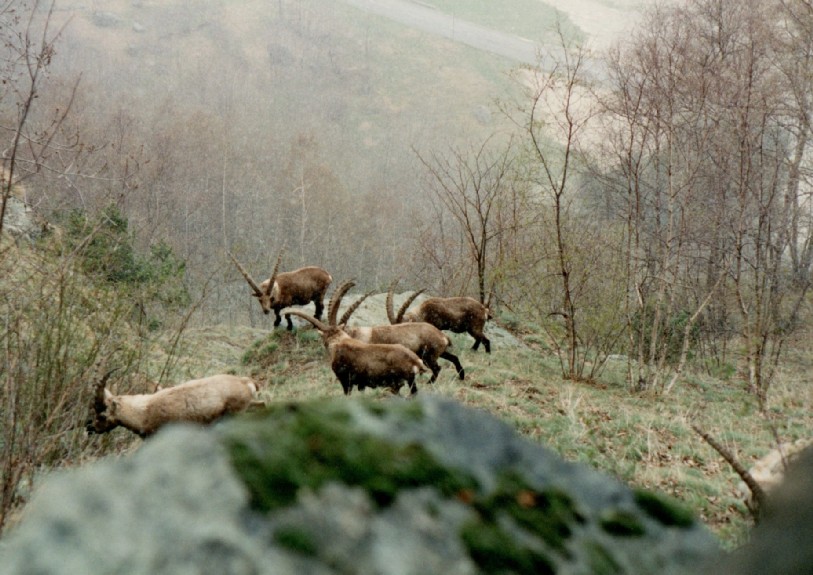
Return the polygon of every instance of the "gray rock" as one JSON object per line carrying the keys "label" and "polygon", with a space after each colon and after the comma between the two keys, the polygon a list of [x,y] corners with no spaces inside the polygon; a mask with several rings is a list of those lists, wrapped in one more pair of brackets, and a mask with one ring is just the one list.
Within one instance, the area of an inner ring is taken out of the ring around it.
{"label": "gray rock", "polygon": [[260,564],[272,563],[277,574],[298,573],[302,561],[280,552],[249,535],[244,515],[247,509],[247,492],[232,470],[227,455],[212,433],[190,426],[177,426],[159,434],[130,457],[114,458],[77,470],[58,473],[47,479],[25,510],[23,520],[0,545],[0,574],[86,574],[119,573],[138,574],[173,573],[249,574],[271,572],[257,569]]}
{"label": "gray rock", "polygon": [[664,496],[631,489],[585,466],[568,463],[491,416],[439,397],[427,396],[417,400],[336,399],[275,406],[262,413],[243,416],[207,429],[169,427],[150,439],[133,456],[112,459],[49,478],[26,509],[24,519],[0,545],[0,574],[94,573],[249,573],[382,574],[575,573],[697,574],[703,561],[719,552],[716,540],[701,524]]}
{"label": "gray rock", "polygon": [[26,205],[24,201],[13,196],[9,196],[7,203],[5,217],[3,223],[3,230],[8,233],[17,240],[22,239],[31,242],[35,240],[41,236],[43,231],[47,226],[42,218],[37,215],[31,208]]}
{"label": "gray rock", "polygon": [[783,482],[770,491],[764,519],[753,531],[749,542],[707,571],[707,575],[800,575],[813,573],[813,448],[807,448],[799,454],[797,459],[790,465]]}

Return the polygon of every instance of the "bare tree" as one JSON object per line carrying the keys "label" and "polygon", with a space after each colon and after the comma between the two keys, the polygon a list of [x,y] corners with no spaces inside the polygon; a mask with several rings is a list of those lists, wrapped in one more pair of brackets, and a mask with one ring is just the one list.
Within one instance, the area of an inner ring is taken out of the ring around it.
{"label": "bare tree", "polygon": [[577,295],[590,270],[583,266],[577,269],[576,246],[569,228],[575,221],[575,212],[571,209],[577,196],[576,173],[580,140],[594,112],[586,66],[588,54],[585,48],[569,44],[560,29],[561,54],[547,72],[540,67],[531,71],[532,85],[525,126],[538,168],[538,187],[546,196],[551,214],[554,251],[551,267],[559,279],[559,301],[550,315],[561,317],[564,324],[563,346],[553,339],[562,364],[563,376],[568,379],[577,380],[583,377],[585,354],[579,349],[582,342],[578,320],[583,310],[578,308]]}
{"label": "bare tree", "polygon": [[[728,338],[727,324],[736,324],[744,345],[750,387],[762,395],[767,390],[785,336],[793,325],[808,284],[804,270],[809,228],[804,223],[809,204],[804,198],[804,160],[807,143],[808,96],[803,96],[808,57],[809,41],[790,41],[787,34],[776,34],[784,18],[776,6],[757,2],[728,3],[717,0],[697,0],[678,7],[659,7],[652,11],[636,36],[609,58],[613,96],[606,100],[612,121],[607,155],[617,168],[614,183],[627,226],[630,344],[636,362],[630,364],[631,381],[670,389],[686,362],[689,339],[702,321],[711,337]],[[786,269],[787,253],[796,271]],[[806,38],[796,17],[798,37]],[[673,368],[671,379],[662,377]]]}
{"label": "bare tree", "polygon": [[[727,143],[726,158],[730,166],[731,216],[729,227],[734,254],[731,272],[733,294],[739,314],[740,336],[743,340],[749,387],[763,402],[772,383],[785,340],[797,324],[798,312],[810,285],[809,274],[798,273],[803,266],[805,237],[811,232],[799,226],[803,206],[801,172],[808,145],[809,96],[801,98],[797,86],[801,76],[810,78],[809,63],[799,63],[797,57],[810,51],[810,38],[804,34],[776,33],[788,16],[769,4],[750,2],[738,6],[723,5],[712,17],[720,38],[719,63],[715,76],[721,83],[716,103],[719,115],[717,139]],[[789,253],[793,267],[787,265]]]}
{"label": "bare tree", "polygon": [[681,363],[682,350],[709,298],[702,297],[696,302],[683,290],[697,263],[705,258],[695,233],[708,223],[702,212],[695,209],[702,186],[701,168],[708,146],[708,131],[703,129],[706,111],[703,99],[705,76],[686,76],[681,60],[673,55],[689,53],[693,36],[688,32],[689,22],[679,14],[654,10],[628,50],[617,49],[609,59],[612,95],[604,100],[609,114],[608,155],[615,160],[620,178],[616,181],[622,206],[619,214],[626,224],[627,290],[627,317],[631,351],[635,361],[630,363],[630,383],[637,387],[662,386],[668,365]]}
{"label": "bare tree", "polygon": [[[58,314],[67,309],[61,305],[65,292],[54,288],[63,286],[60,273],[45,275],[46,284],[40,282],[44,275],[37,262],[19,261],[14,250],[0,252],[0,268],[4,279],[0,297],[3,313],[0,347],[3,351],[3,360],[0,364],[0,410],[4,414],[0,423],[0,532],[4,527],[18,496],[18,487],[27,474],[31,476],[56,443],[54,431],[58,427],[63,433],[71,424],[62,420],[62,410],[72,403],[72,397],[56,381],[36,381],[45,370],[44,364],[55,355],[41,356],[32,341],[39,337],[39,330],[47,331],[45,339],[64,326],[51,316],[49,324],[40,324],[34,316],[39,311]],[[41,87],[61,31],[50,29],[54,4],[43,8],[37,1],[29,5],[4,3],[0,12],[4,24],[0,28],[0,77],[3,87],[0,97],[0,138],[4,140],[0,184],[0,236],[2,235],[6,213],[12,193],[25,177],[42,170],[50,156],[58,151],[54,142],[67,115],[75,90],[75,84],[60,110],[46,115],[50,119],[42,124],[33,121]],[[39,307],[48,309],[31,311],[31,296],[38,297],[47,292],[53,305]],[[37,291],[50,281],[52,290]],[[54,370],[59,362],[58,358],[48,365]],[[50,388],[39,383],[51,383]]]}
{"label": "bare tree", "polygon": [[54,46],[60,35],[61,29],[54,31],[50,29],[51,15],[54,9],[53,1],[46,9],[47,13],[43,19],[38,16],[41,9],[39,1],[34,1],[31,6],[5,4],[0,15],[12,25],[3,25],[2,49],[3,53],[2,70],[4,89],[2,93],[3,123],[0,128],[7,138],[2,154],[3,172],[0,182],[0,233],[2,233],[8,202],[15,183],[22,180],[25,172],[32,173],[38,171],[49,154],[53,152],[51,145],[61,126],[70,107],[70,103],[52,116],[50,125],[32,128],[29,121],[45,73],[54,53]]}
{"label": "bare tree", "polygon": [[783,57],[779,62],[779,69],[791,98],[788,112],[792,120],[787,126],[793,137],[794,145],[792,155],[789,159],[786,201],[792,204],[789,246],[795,284],[801,288],[809,285],[813,263],[813,195],[810,170],[805,158],[810,142],[813,117],[813,94],[809,88],[813,79],[813,5],[809,2],[792,2],[783,0],[780,21],[786,34],[780,38]]}
{"label": "bare tree", "polygon": [[424,239],[424,255],[441,272],[448,263],[450,226],[459,235],[463,261],[451,265],[463,275],[457,277],[458,284],[452,288],[459,293],[465,293],[472,275],[480,302],[486,304],[498,286],[492,272],[500,258],[506,258],[505,250],[520,233],[527,222],[527,199],[523,182],[517,179],[514,148],[511,140],[504,144],[492,135],[467,153],[453,148],[446,156],[435,153],[424,155],[416,150],[417,156],[427,170],[431,200],[436,202],[435,217],[429,219],[421,235]]}

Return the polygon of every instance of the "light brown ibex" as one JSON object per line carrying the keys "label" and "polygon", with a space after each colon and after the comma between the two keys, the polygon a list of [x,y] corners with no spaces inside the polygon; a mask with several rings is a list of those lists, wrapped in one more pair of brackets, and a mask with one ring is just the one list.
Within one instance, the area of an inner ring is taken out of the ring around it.
{"label": "light brown ibex", "polygon": [[226,374],[215,375],[190,381],[149,394],[125,395],[114,395],[106,387],[106,383],[112,372],[111,370],[95,384],[91,413],[86,425],[87,432],[102,434],[121,426],[143,437],[153,434],[162,426],[172,422],[187,422],[208,424],[226,415],[243,411],[251,405],[258,388],[257,384],[250,378]]}
{"label": "light brown ibex", "polygon": [[[296,310],[286,310],[286,312],[299,317],[311,323],[320,333],[329,355],[331,368],[341,384],[345,395],[350,395],[354,386],[361,391],[366,387],[388,387],[393,394],[397,394],[405,381],[409,387],[411,395],[417,394],[416,375],[430,371],[419,357],[412,351],[400,344],[380,344],[366,343],[350,337],[344,330],[345,325],[329,325],[303,312]],[[332,299],[330,308],[334,307]],[[336,292],[342,291],[342,286]]]}
{"label": "light brown ibex", "polygon": [[[345,282],[332,296],[328,313],[328,324],[333,325],[344,325],[344,330],[350,337],[366,343],[402,344],[415,353],[433,373],[429,381],[434,384],[440,372],[439,357],[448,360],[455,366],[459,379],[464,380],[465,372],[457,356],[448,351],[452,344],[448,336],[434,326],[426,322],[404,323],[392,325],[364,326],[350,326],[346,324],[354,312],[371,293],[366,294],[349,306],[338,322],[336,318],[341,300],[349,289],[354,286],[354,282]],[[388,318],[393,318],[392,309],[392,297],[393,283],[387,295],[387,308]]]}
{"label": "light brown ibex", "polygon": [[[316,266],[309,266],[288,272],[278,272],[282,256],[282,251],[278,256],[270,278],[257,285],[245,269],[230,251],[230,257],[253,291],[253,296],[258,299],[264,313],[268,314],[272,309],[275,314],[274,328],[281,324],[281,310],[290,306],[305,305],[313,301],[315,308],[315,318],[321,319],[324,307],[324,297],[333,277],[325,270]],[[292,331],[293,325],[290,316],[286,313],[287,329]]]}
{"label": "light brown ibex", "polygon": [[426,299],[414,309],[406,312],[407,308],[422,291],[418,291],[405,301],[395,318],[389,318],[392,323],[411,322],[425,322],[433,325],[441,330],[447,330],[457,333],[467,333],[475,339],[472,349],[477,350],[482,342],[486,352],[490,354],[490,340],[485,336],[484,331],[486,322],[492,315],[489,308],[472,297],[451,297],[447,298],[433,297]]}

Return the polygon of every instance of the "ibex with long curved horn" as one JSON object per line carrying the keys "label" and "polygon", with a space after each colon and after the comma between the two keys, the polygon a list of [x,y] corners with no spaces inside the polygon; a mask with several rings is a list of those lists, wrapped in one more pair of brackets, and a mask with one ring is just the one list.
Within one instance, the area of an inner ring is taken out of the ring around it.
{"label": "ibex with long curved horn", "polygon": [[[344,331],[344,325],[329,325],[303,312],[296,310],[286,310],[286,312],[299,317],[309,322],[320,332],[324,344],[328,351],[332,370],[341,383],[345,395],[350,395],[354,386],[361,390],[365,388],[388,387],[393,394],[397,394],[404,383],[408,384],[412,396],[418,392],[415,379],[418,374],[430,372],[422,360],[412,351],[400,344],[380,344],[366,343],[353,338]],[[342,291],[342,286],[336,292]]]}
{"label": "ibex with long curved horn", "polygon": [[[230,257],[253,291],[253,296],[258,299],[264,313],[268,314],[272,309],[275,314],[274,328],[281,324],[281,310],[290,306],[303,305],[313,302],[315,306],[315,318],[321,319],[324,307],[324,297],[333,277],[325,270],[316,266],[309,266],[288,272],[278,272],[282,256],[282,251],[278,256],[270,278],[257,285],[245,269],[230,251]],[[290,316],[286,313],[287,329],[292,331],[293,325]]]}
{"label": "ibex with long curved horn", "polygon": [[[345,282],[332,296],[328,313],[328,324],[333,325],[344,325],[344,330],[350,337],[366,343],[402,344],[415,353],[433,373],[429,383],[435,383],[440,371],[439,358],[446,359],[454,365],[461,380],[465,378],[465,372],[457,356],[451,353],[448,348],[452,345],[451,340],[441,331],[431,324],[422,322],[364,327],[346,325],[353,313],[370,294],[366,294],[349,306],[339,321],[336,318],[341,300],[349,289],[354,286],[354,282]],[[393,317],[391,312],[393,283],[387,297],[388,317]]]}
{"label": "ibex with long curved horn", "polygon": [[489,308],[472,297],[451,297],[447,298],[433,297],[426,299],[413,310],[406,312],[408,307],[423,290],[409,297],[403,304],[395,318],[390,317],[391,323],[412,322],[425,322],[433,325],[441,330],[447,330],[457,333],[469,333],[475,340],[472,349],[477,350],[482,342],[486,352],[490,354],[490,340],[485,336],[484,332],[486,321],[493,317]]}
{"label": "ibex with long curved horn", "polygon": [[173,422],[188,422],[208,424],[226,415],[243,411],[251,405],[258,388],[257,384],[250,378],[226,374],[215,375],[190,381],[149,394],[127,395],[114,395],[106,387],[106,383],[113,371],[109,372],[96,383],[90,417],[86,426],[88,433],[107,433],[119,425],[143,437],[147,437],[164,425]]}

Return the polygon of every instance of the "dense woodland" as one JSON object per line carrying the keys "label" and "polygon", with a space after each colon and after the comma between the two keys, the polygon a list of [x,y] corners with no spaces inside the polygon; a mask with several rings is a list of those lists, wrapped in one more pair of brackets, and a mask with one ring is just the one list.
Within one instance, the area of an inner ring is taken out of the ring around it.
{"label": "dense woodland", "polygon": [[84,457],[85,440],[65,415],[87,402],[69,391],[102,360],[114,356],[133,367],[143,362],[143,349],[129,339],[196,324],[237,322],[268,326],[226,254],[233,251],[259,280],[282,251],[284,266],[323,265],[339,280],[355,278],[361,290],[384,289],[396,277],[404,289],[425,289],[439,295],[471,295],[490,305],[502,326],[544,339],[568,381],[599,381],[608,357],[625,357],[629,390],[679,394],[681,375],[689,369],[729,377],[765,403],[787,346],[808,327],[813,240],[810,162],[813,70],[813,5],[807,0],[695,0],[649,8],[638,28],[605,54],[590,53],[562,19],[539,26],[549,48],[539,67],[519,65],[358,12],[339,1],[279,1],[256,16],[253,5],[112,2],[101,11],[50,3],[5,2],[1,5],[0,116],[4,172],[0,226],[10,198],[20,198],[50,224],[34,245],[4,236],[0,256],[2,456],[0,527],[21,480],[35,466]]}

